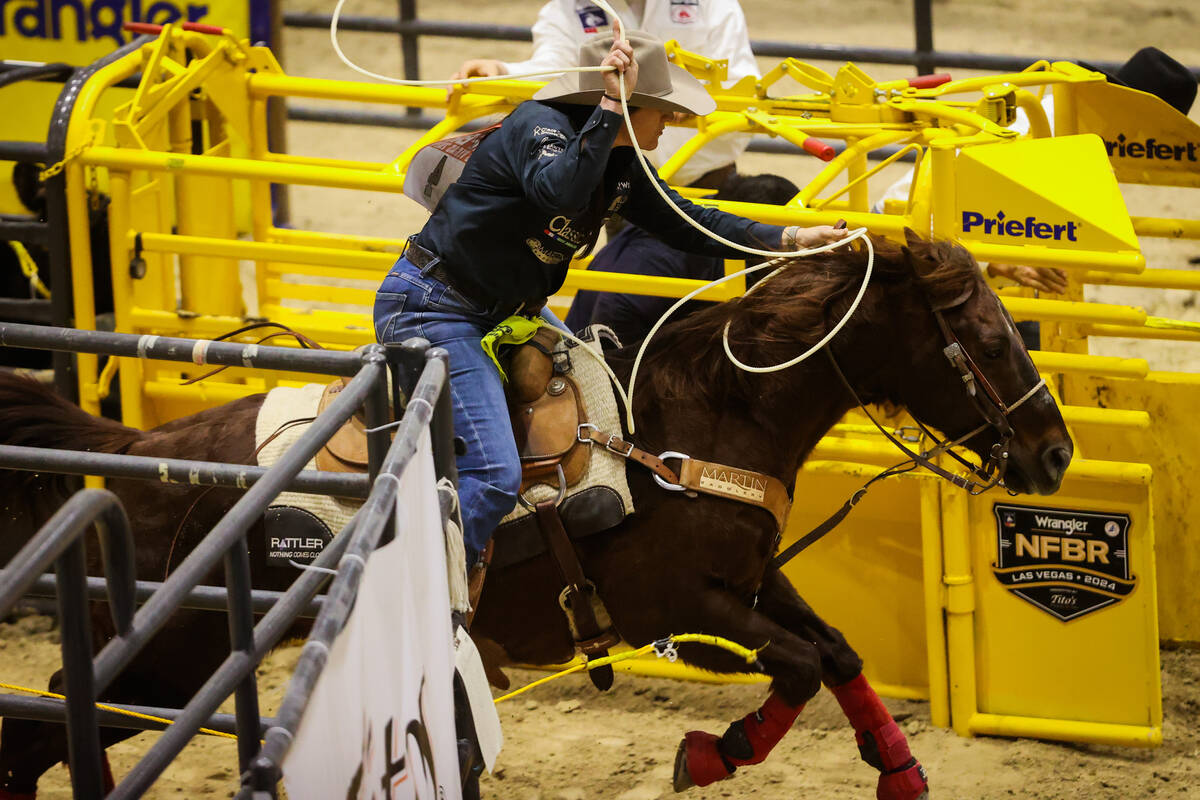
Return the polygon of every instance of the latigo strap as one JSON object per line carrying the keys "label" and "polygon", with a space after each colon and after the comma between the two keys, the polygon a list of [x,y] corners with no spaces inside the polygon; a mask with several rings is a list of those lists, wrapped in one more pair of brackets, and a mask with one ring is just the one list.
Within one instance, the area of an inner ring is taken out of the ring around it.
{"label": "latigo strap", "polygon": [[783,530],[790,507],[791,501],[786,487],[779,479],[765,474],[679,455],[681,465],[678,473],[671,469],[663,459],[639,448],[613,434],[605,433],[590,425],[584,425],[579,428],[578,440],[593,442],[622,457],[638,463],[652,472],[671,488],[692,491],[737,501],[765,509],[774,517],[778,530]]}

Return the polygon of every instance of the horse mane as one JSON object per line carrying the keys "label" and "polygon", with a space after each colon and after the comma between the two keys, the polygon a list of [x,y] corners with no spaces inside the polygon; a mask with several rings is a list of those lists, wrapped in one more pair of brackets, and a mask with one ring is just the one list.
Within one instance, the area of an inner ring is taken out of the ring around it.
{"label": "horse mane", "polygon": [[142,432],[115,421],[89,414],[47,386],[17,373],[0,370],[0,444],[52,448],[65,448],[95,452],[122,453],[143,436]]}
{"label": "horse mane", "polygon": [[[751,351],[755,354],[750,363],[770,364],[785,361],[823,338],[847,311],[860,285],[869,259],[866,246],[858,244],[790,262],[778,274],[758,284],[749,295],[709,307],[661,329],[646,356],[646,369],[662,397],[708,401],[720,405],[738,397],[752,398],[770,388],[763,383],[779,373],[754,376],[735,367],[723,354],[722,334],[728,323],[730,346],[744,361]],[[963,247],[946,241],[929,242],[913,238],[903,247],[883,238],[871,236],[875,257],[871,287],[842,335],[876,317],[888,299],[897,296],[896,288],[916,283],[935,306],[947,305],[981,281],[978,265]],[[892,287],[892,291],[880,292],[881,287]]]}

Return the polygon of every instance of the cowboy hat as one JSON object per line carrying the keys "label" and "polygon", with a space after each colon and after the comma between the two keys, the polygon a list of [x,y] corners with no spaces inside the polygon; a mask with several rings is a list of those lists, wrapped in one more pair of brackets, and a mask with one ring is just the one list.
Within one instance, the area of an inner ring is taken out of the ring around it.
{"label": "cowboy hat", "polygon": [[1113,74],[1082,61],[1076,62],[1081,66],[1105,75],[1111,83],[1155,95],[1184,114],[1188,114],[1197,94],[1197,81],[1188,68],[1155,47],[1145,47],[1138,51]]}
{"label": "cowboy hat", "polygon": [[[631,107],[656,109],[704,116],[715,110],[717,105],[702,84],[683,69],[668,63],[663,40],[641,31],[631,30],[626,34],[639,70],[635,89],[627,99]],[[533,95],[536,100],[590,105],[599,103],[605,91],[602,72],[571,72],[547,84]],[[612,48],[613,37],[591,39],[582,45],[578,63],[583,66],[600,64]]]}

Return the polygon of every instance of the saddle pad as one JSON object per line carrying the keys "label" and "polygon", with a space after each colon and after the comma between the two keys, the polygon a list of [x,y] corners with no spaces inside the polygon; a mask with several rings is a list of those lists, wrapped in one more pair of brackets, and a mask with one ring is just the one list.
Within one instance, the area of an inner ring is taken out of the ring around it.
{"label": "saddle pad", "polygon": [[[325,386],[321,384],[310,384],[302,387],[275,387],[266,396],[255,423],[255,444],[257,448],[282,426],[291,420],[315,417]],[[272,506],[287,506],[309,511],[325,523],[334,534],[341,531],[361,505],[361,501],[336,499],[332,497],[289,492],[283,492],[272,502]],[[270,467],[277,463],[283,452],[298,440],[311,423],[300,423],[288,427],[259,451],[257,459],[259,466]],[[315,470],[315,459],[306,464],[306,469]]]}
{"label": "saddle pad", "polygon": [[[581,335],[595,355],[579,351],[580,345],[563,339],[556,348],[555,353],[565,353],[569,359],[570,367],[566,374],[572,378],[579,390],[587,419],[601,431],[620,434],[623,430],[615,394],[609,377],[597,358],[604,358],[596,329],[603,326],[592,326]],[[572,497],[592,487],[608,487],[622,508],[624,516],[634,512],[632,497],[625,472],[625,460],[601,447],[591,446],[587,468],[582,478],[569,489],[567,497]],[[557,496],[557,489],[544,484],[529,487],[524,496],[532,505]],[[515,510],[503,519],[498,530],[498,536],[510,526],[532,516],[531,512],[519,503]]]}

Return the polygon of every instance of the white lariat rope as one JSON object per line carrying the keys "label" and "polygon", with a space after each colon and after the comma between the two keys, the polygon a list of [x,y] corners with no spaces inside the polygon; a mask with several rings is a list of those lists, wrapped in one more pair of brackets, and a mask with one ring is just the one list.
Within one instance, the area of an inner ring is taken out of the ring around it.
{"label": "white lariat rope", "polygon": [[[784,363],[766,367],[746,365],[732,354],[728,341],[728,323],[723,333],[724,352],[734,366],[749,372],[762,373],[778,371],[800,363],[821,349],[840,331],[856,310],[867,289],[873,270],[874,253],[866,228],[857,229],[843,239],[816,247],[784,252],[752,248],[729,240],[706,228],[681,210],[660,185],[657,176],[639,145],[627,102],[624,74],[618,71],[622,115],[638,162],[659,196],[685,222],[708,237],[730,248],[747,254],[768,257],[771,261],[730,274],[702,286],[681,298],[660,317],[642,343],[634,363],[627,393],[600,353],[585,347],[604,367],[624,403],[629,435],[635,433],[632,402],[637,374],[644,354],[650,341],[669,316],[685,303],[707,289],[744,275],[777,265],[785,261],[836,249],[860,238],[867,242],[868,260],[863,281],[853,302],[845,315],[821,340],[799,356]],[[330,24],[330,38],[335,53],[346,66],[361,74],[387,83],[415,86],[444,86],[552,76],[573,72],[604,72],[617,70],[611,66],[577,66],[551,70],[510,75],[438,80],[409,80],[378,74],[356,64],[345,55],[338,42],[338,22],[346,0],[338,0]],[[626,27],[615,10],[604,0],[594,0],[595,4],[612,17],[622,42],[627,42]],[[581,340],[569,334],[563,334],[573,341],[583,344]]]}
{"label": "white lariat rope", "polygon": [[[450,86],[506,80],[520,80],[532,78],[556,76],[567,72],[605,72],[616,68],[599,66],[575,67],[496,76],[483,76],[471,78],[450,79],[414,80],[396,78],[371,71],[353,62],[343,51],[338,40],[338,24],[346,0],[338,0],[330,24],[330,36],[333,49],[344,65],[365,76],[387,83],[411,86]],[[603,0],[598,0],[600,5],[604,5]]]}

